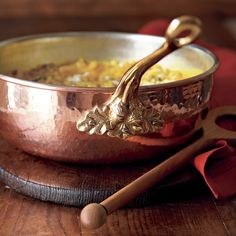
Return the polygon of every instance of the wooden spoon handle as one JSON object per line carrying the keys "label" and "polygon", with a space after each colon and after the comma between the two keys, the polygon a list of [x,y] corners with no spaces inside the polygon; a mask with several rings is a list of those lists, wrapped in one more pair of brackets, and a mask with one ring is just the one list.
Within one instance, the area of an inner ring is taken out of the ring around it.
{"label": "wooden spoon handle", "polygon": [[213,140],[208,140],[203,137],[163,162],[146,173],[132,182],[109,197],[99,204],[93,203],[86,206],[83,209],[80,216],[81,222],[86,228],[91,229],[95,229],[101,227],[106,221],[106,217],[111,213],[116,210],[125,205],[140,194],[168,175],[172,173],[181,167],[186,164],[198,153],[209,145]]}

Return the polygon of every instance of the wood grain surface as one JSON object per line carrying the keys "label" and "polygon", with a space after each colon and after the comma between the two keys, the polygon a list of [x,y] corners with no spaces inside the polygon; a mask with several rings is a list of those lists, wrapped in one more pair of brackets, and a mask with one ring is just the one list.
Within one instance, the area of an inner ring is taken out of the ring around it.
{"label": "wood grain surface", "polygon": [[[79,216],[81,209],[74,207],[68,207],[64,205],[58,205],[37,200],[19,194],[5,185],[0,184],[0,235],[8,236],[17,235],[53,235],[57,236],[64,235],[140,235],[210,235],[227,235],[236,233],[236,199],[232,199],[225,201],[215,201],[201,181],[197,183],[191,182],[191,186],[176,188],[174,193],[160,192],[160,199],[157,192],[154,200],[155,204],[148,207],[138,208],[126,208],[115,212],[109,216],[107,224],[95,231],[90,231],[86,230],[80,225]],[[1,165],[18,172],[14,172],[14,174],[29,176],[31,170],[35,164],[43,165],[44,161],[39,159],[35,160],[32,159],[31,163],[27,163],[27,154],[23,154],[20,150],[13,148],[3,140],[1,143]],[[33,169],[34,176],[30,176],[38,181],[47,174],[41,169]],[[73,182],[66,182],[64,178],[71,176],[71,173],[61,171],[62,183],[67,186]],[[53,181],[51,173],[47,172],[49,176],[48,181]],[[13,161],[14,153],[19,161]],[[21,168],[16,168],[19,164]],[[29,170],[24,172],[25,168]]]}
{"label": "wood grain surface", "polygon": [[68,207],[39,201],[21,195],[10,189],[5,188],[4,185],[0,185],[0,235],[8,236],[17,235],[41,235],[53,236],[70,235],[105,235],[122,235],[126,236],[131,235],[145,236],[164,235],[178,235],[176,236],[190,235],[219,236],[236,234],[236,199],[232,199],[225,201],[215,201],[207,190],[203,193],[187,199],[183,195],[182,199],[175,199],[166,201],[149,207],[141,208],[123,209],[116,212],[109,216],[107,224],[95,231],[87,231],[81,227],[79,220],[80,209],[73,207]]}
{"label": "wood grain surface", "polygon": [[6,39],[10,37],[50,32],[79,31],[110,31],[137,32],[139,28],[149,21],[159,19],[170,19],[183,14],[192,14],[202,19],[203,23],[203,32],[202,39],[209,42],[236,49],[236,41],[231,31],[226,26],[227,20],[236,17],[236,0],[208,0],[204,1],[194,0],[176,0],[171,2],[163,0],[155,1],[157,0],[102,0],[98,1],[94,0],[10,0],[0,0],[0,39]]}
{"label": "wood grain surface", "polygon": [[199,15],[212,15],[231,16],[236,14],[235,1],[233,0],[208,0],[204,1],[194,0],[180,0],[172,1],[158,0],[160,1],[152,0],[143,1],[141,0],[98,0],[100,1],[92,0],[39,0],[1,0],[0,17],[10,16],[23,17],[36,17],[41,16],[51,17],[60,16],[58,17],[83,16],[85,17],[90,16],[120,16],[118,17],[127,16],[155,16],[164,17],[162,16],[173,17],[185,13]]}

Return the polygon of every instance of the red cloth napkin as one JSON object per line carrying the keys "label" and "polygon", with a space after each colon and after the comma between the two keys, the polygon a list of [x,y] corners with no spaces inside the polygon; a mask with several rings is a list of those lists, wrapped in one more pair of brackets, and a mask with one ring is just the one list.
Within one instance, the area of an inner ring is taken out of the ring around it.
{"label": "red cloth napkin", "polygon": [[[210,189],[216,198],[219,199],[232,196],[236,194],[236,144],[234,145],[230,144],[224,140],[220,140],[210,147],[208,151],[199,155],[194,158],[193,163],[205,180]],[[227,105],[236,105],[236,52],[232,50],[215,46],[204,42],[198,41],[197,43],[211,50],[220,60],[220,66],[215,75],[212,95],[210,103],[210,108]],[[138,32],[142,34],[163,35],[169,23],[167,20],[154,20],[143,26]],[[222,123],[223,127],[236,131],[236,119],[231,119],[233,120]]]}

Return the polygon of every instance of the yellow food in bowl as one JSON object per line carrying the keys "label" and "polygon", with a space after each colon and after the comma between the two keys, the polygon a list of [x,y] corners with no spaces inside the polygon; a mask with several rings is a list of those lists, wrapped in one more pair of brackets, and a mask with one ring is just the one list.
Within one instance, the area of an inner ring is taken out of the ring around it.
{"label": "yellow food in bowl", "polygon": [[[48,64],[39,66],[29,71],[16,70],[12,72],[11,76],[12,75],[22,79],[25,79],[48,84],[61,85],[83,87],[112,87],[117,86],[120,80],[123,75],[136,61],[130,61],[122,62],[118,60],[105,60],[101,61],[93,60],[89,61],[82,59],[80,59],[75,62],[62,65]],[[171,70],[164,68],[157,64],[155,64],[144,74],[141,81],[141,85],[150,85],[169,82],[180,80],[200,74],[202,72],[199,68],[183,71]]]}

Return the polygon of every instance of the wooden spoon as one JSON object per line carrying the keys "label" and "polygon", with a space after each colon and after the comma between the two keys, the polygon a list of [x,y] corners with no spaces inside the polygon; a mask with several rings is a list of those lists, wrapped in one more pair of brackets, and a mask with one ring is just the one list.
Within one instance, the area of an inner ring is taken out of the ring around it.
{"label": "wooden spoon", "polygon": [[228,139],[236,140],[236,132],[223,129],[216,124],[216,119],[223,116],[228,115],[232,115],[236,116],[236,106],[228,106],[224,107],[220,107],[210,111],[208,114],[207,118],[203,121],[202,126],[203,133],[202,137],[190,145],[171,157],[152,169],[117,192],[109,197],[99,204],[95,203],[90,204],[84,207],[81,213],[80,217],[82,225],[89,229],[96,229],[102,226],[106,222],[107,216],[116,210],[125,205],[140,194],[148,189],[165,177],[178,169],[189,162],[194,156],[219,139]]}

